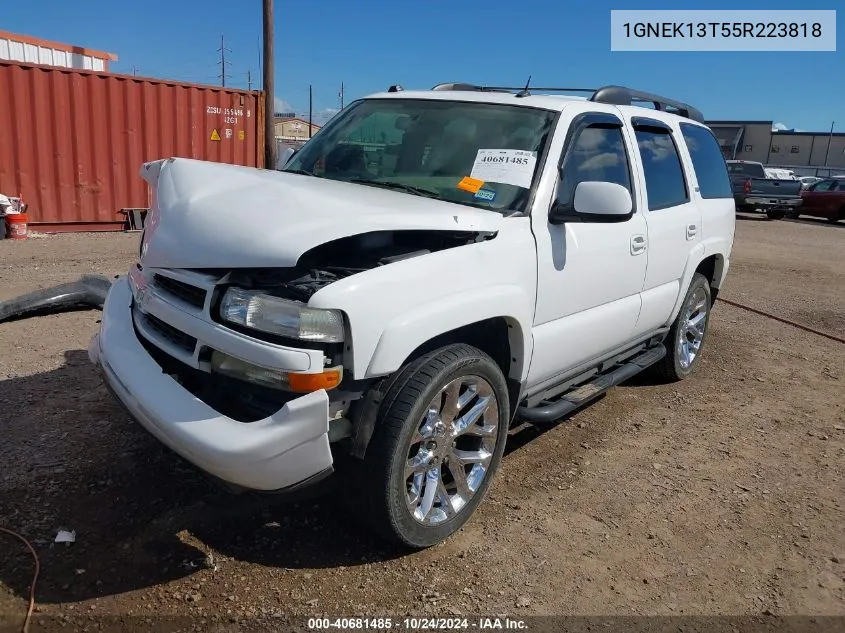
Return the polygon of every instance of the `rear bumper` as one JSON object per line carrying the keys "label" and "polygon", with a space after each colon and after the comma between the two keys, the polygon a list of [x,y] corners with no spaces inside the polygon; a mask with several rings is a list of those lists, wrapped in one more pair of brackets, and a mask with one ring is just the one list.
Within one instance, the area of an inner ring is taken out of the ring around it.
{"label": "rear bumper", "polygon": [[742,198],[742,204],[762,209],[791,209],[799,207],[804,201],[800,198],[792,198],[780,199],[763,196],[751,196]]}
{"label": "rear bumper", "polygon": [[140,343],[133,328],[131,312],[131,293],[125,278],[114,284],[105,302],[100,333],[92,339],[89,352],[92,361],[99,365],[107,385],[132,416],[156,438],[180,455],[214,477],[237,487],[263,491],[277,491],[319,478],[333,467],[328,438],[329,400],[323,389],[292,400],[268,418],[250,423],[243,423],[221,415],[189,392],[162,371]]}

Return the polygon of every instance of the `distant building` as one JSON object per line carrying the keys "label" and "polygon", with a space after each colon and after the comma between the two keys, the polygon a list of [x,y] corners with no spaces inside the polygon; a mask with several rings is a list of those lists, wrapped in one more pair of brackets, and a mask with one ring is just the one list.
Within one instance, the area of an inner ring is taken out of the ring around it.
{"label": "distant building", "polygon": [[820,175],[827,175],[824,171],[842,173],[845,169],[845,133],[813,132],[803,132],[791,130],[772,131],[773,121],[709,121],[708,123],[718,140],[725,158],[760,162],[768,165],[803,168],[799,173],[821,171]]}
{"label": "distant building", "polygon": [[107,72],[111,61],[117,61],[118,57],[114,54],[42,39],[26,35],[12,33],[0,30],[0,60],[14,61],[82,70],[87,70]]}
{"label": "distant building", "polygon": [[298,143],[306,141],[312,136],[318,132],[321,126],[314,123],[310,125],[311,130],[309,135],[309,122],[300,118],[292,117],[284,117],[282,118],[275,118],[274,122],[275,136],[278,141]]}

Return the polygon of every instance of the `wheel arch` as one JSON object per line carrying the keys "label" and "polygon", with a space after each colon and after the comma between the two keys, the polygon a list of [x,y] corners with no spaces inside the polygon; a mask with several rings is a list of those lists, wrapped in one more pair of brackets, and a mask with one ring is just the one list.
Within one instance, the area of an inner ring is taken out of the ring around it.
{"label": "wheel arch", "polygon": [[486,352],[499,363],[505,377],[523,381],[527,371],[532,350],[531,325],[533,303],[528,300],[523,291],[510,285],[486,290],[445,297],[432,304],[404,313],[386,326],[379,337],[362,378],[376,378],[390,375],[422,353],[442,345],[461,342],[473,345]]}
{"label": "wheel arch", "polygon": [[720,251],[707,255],[704,245],[700,245],[692,251],[679,287],[679,292],[668,323],[672,323],[677,318],[687,291],[696,272],[701,273],[708,279],[711,292],[711,305],[715,301],[726,274],[728,265],[728,261],[724,254]]}
{"label": "wheel arch", "polygon": [[723,255],[716,253],[708,256],[701,260],[695,269],[693,273],[700,273],[706,277],[709,283],[711,290],[711,305],[715,302],[725,274],[725,259]]}

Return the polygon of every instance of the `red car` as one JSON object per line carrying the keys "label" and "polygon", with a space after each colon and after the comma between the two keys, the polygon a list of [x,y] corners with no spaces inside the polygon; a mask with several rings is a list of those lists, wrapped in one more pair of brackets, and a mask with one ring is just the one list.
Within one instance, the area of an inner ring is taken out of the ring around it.
{"label": "red car", "polygon": [[819,181],[801,192],[802,204],[794,214],[825,218],[833,222],[845,219],[845,177],[834,177]]}

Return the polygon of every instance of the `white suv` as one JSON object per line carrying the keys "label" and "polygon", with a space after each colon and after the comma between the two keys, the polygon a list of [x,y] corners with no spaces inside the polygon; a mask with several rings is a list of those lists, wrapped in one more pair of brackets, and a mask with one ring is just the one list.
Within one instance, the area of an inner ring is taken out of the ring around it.
{"label": "white suv", "polygon": [[586,98],[445,83],[429,91],[390,90],[352,103],[291,158],[280,172],[175,158],[146,164],[141,172],[155,194],[135,267],[113,285],[105,305],[101,330],[89,349],[111,388],[133,417],[166,445],[218,479],[243,490],[282,491],[313,483],[345,465],[344,475],[367,522],[385,537],[414,548],[430,546],[458,530],[481,502],[501,459],[509,429],[517,421],[551,423],[647,367],[674,381],[688,376],[698,364],[714,299],[726,277],[734,234],[734,205],[728,173],[719,146],[697,110],[685,104],[615,86],[599,89]]}

